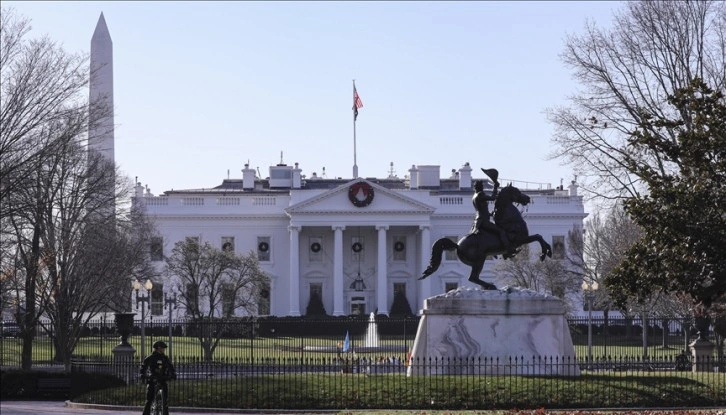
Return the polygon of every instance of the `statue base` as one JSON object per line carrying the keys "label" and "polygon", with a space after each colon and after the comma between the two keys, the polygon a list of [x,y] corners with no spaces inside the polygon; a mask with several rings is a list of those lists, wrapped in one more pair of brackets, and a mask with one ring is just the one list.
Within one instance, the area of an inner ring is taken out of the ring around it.
{"label": "statue base", "polygon": [[511,287],[498,290],[484,290],[468,288],[461,288],[425,300],[423,314],[419,324],[407,372],[407,376],[428,375],[536,375],[579,376],[580,372],[562,302],[557,298],[525,289]]}

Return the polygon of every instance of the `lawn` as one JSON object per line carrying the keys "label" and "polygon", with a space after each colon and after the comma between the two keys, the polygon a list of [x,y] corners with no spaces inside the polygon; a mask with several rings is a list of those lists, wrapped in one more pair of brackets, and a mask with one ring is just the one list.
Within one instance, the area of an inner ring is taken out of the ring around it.
{"label": "lawn", "polygon": [[[726,405],[726,378],[718,374],[678,373],[622,373],[601,375],[585,374],[577,378],[558,378],[534,376],[447,376],[407,377],[401,374],[375,375],[328,373],[262,375],[203,380],[178,381],[170,383],[170,400],[173,406],[262,409],[384,409],[455,410],[529,408],[597,408],[696,407]],[[101,403],[115,405],[140,405],[143,394],[142,385],[136,385],[91,393],[75,398],[74,402]]]}
{"label": "lawn", "polygon": [[[253,339],[245,338],[222,338],[214,353],[215,360],[236,359],[274,359],[334,357],[335,352],[318,352],[305,347],[320,347],[332,349],[339,345],[343,340],[323,337],[257,337]],[[170,343],[168,336],[146,336],[145,343],[150,352],[151,344],[157,340],[162,340],[172,345],[171,353],[174,359],[198,359],[203,357],[203,351],[198,339],[191,337],[173,336]],[[117,337],[81,337],[74,352],[75,356],[96,359],[110,359],[112,355],[111,351],[118,342]],[[626,343],[622,342],[616,346],[606,346],[602,340],[593,341],[592,353],[594,358],[609,356],[620,359],[643,357],[643,348],[636,339]],[[0,365],[12,366],[20,364],[21,340],[16,338],[2,338],[0,342]],[[33,352],[33,362],[47,362],[52,361],[54,354],[49,337],[37,337],[34,343]],[[384,338],[379,341],[379,346],[396,346],[398,351],[383,353],[387,357],[392,355],[405,360],[407,350],[413,346],[413,338],[404,339],[399,337]],[[647,348],[648,357],[672,359],[683,349],[672,346],[664,348],[659,345],[652,345]],[[575,343],[575,353],[580,358],[588,357],[588,345]],[[139,335],[130,337],[129,341],[141,359],[141,340]],[[362,339],[351,339],[351,345],[354,349],[365,344]],[[361,355],[378,356],[382,353],[368,353]]]}

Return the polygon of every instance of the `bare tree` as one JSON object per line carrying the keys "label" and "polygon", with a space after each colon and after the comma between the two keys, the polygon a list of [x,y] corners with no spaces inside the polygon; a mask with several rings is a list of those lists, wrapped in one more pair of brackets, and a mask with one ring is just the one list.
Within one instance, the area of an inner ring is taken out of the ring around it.
{"label": "bare tree", "polygon": [[574,71],[574,77],[581,86],[580,92],[570,98],[570,106],[547,109],[548,118],[555,125],[553,158],[558,158],[571,165],[582,180],[583,188],[590,196],[600,198],[600,202],[641,194],[644,185],[627,162],[630,155],[642,166],[651,166],[660,172],[673,168],[656,150],[644,148],[632,156],[627,140],[640,123],[643,111],[663,120],[672,115],[673,108],[666,104],[666,98],[687,85],[698,76],[715,90],[726,90],[726,4],[722,1],[650,1],[625,2],[625,9],[615,15],[612,29],[605,31],[592,22],[587,23],[583,34],[568,36],[562,58],[565,64]]}
{"label": "bare tree", "polygon": [[[637,225],[628,217],[621,204],[617,203],[602,213],[604,217],[597,213],[592,215],[585,225],[585,235],[583,247],[584,267],[584,275],[587,280],[598,282],[599,286],[594,304],[605,312],[606,318],[608,311],[614,307],[605,280],[607,276],[611,274],[624,258],[627,252],[639,239],[642,233]],[[618,310],[625,314],[629,314],[629,307]]]}
{"label": "bare tree", "polygon": [[[18,210],[10,219],[16,231],[17,251],[22,259],[25,282],[22,292],[25,302],[23,329],[29,331],[39,323],[41,315],[48,318],[50,326],[45,328],[53,333],[57,360],[70,367],[70,357],[80,336],[81,328],[100,311],[121,311],[128,308],[129,280],[140,275],[149,275],[148,249],[152,228],[142,213],[130,211],[128,200],[131,184],[117,173],[114,165],[95,152],[89,155],[84,146],[69,140],[31,175],[35,184],[12,194],[13,198],[34,209]],[[23,354],[23,366],[29,366],[33,360]],[[109,195],[108,188],[117,189]]]}
{"label": "bare tree", "polygon": [[43,259],[47,272],[42,273],[40,280],[42,289],[37,291],[55,333],[56,359],[70,366],[70,359],[83,327],[89,320],[102,311],[125,311],[128,307],[129,279],[152,275],[148,252],[153,227],[141,212],[129,210],[130,182],[118,174],[113,164],[96,153],[88,154],[85,148],[69,145],[61,155],[51,177],[44,186],[54,190],[54,197],[43,204],[43,227],[42,242],[45,254]]}
{"label": "bare tree", "polygon": [[259,267],[259,263],[255,254],[238,255],[231,251],[221,250],[206,242],[200,244],[196,239],[188,238],[176,243],[171,255],[166,259],[168,278],[178,282],[177,290],[181,293],[179,299],[188,314],[197,324],[195,334],[203,347],[205,360],[212,360],[214,352],[222,336],[229,326],[228,320],[240,310],[247,315],[256,315],[262,292],[269,286],[269,278]]}
{"label": "bare tree", "polygon": [[17,315],[23,341],[21,356],[22,368],[31,368],[33,341],[41,316],[48,317],[53,330],[58,358],[68,364],[82,324],[101,310],[117,310],[126,308],[122,302],[128,302],[128,278],[145,267],[146,238],[151,229],[142,217],[121,208],[116,212],[128,198],[129,184],[123,182],[112,163],[86,151],[88,131],[107,116],[112,109],[100,104],[89,105],[86,87],[91,76],[86,57],[67,53],[47,37],[29,39],[29,21],[16,15],[13,9],[3,9],[0,18],[0,125],[0,206],[3,212],[0,222],[3,273],[13,275]]}
{"label": "bare tree", "polygon": [[27,195],[34,189],[33,175],[27,173],[36,171],[46,155],[53,152],[53,145],[57,139],[67,139],[68,135],[58,134],[51,127],[55,121],[62,117],[66,109],[82,110],[82,104],[76,102],[88,79],[80,58],[66,53],[47,38],[32,41],[27,36],[30,29],[29,21],[17,15],[14,10],[3,8],[0,14],[0,126],[0,208],[4,214],[0,215],[4,274],[11,275],[15,281],[16,318],[20,324],[23,341],[22,364],[25,369],[32,365],[32,345],[38,318],[42,311],[37,311],[35,294],[42,253],[40,238],[42,230],[39,223],[23,223],[16,217],[16,213],[27,213],[34,210],[34,204],[28,202]]}
{"label": "bare tree", "polygon": [[[69,140],[82,140],[84,136],[61,134],[51,128],[58,123],[67,123],[70,117],[88,113],[88,102],[83,93],[88,84],[89,74],[85,57],[68,53],[47,37],[29,40],[28,35],[31,28],[29,20],[19,16],[13,9],[3,8],[0,17],[0,126],[0,155],[0,200],[6,200],[9,194],[28,185],[30,178],[27,173],[43,163],[44,158],[56,151],[56,144]],[[2,202],[3,215],[10,215],[17,210],[27,207]],[[76,119],[83,124],[88,120],[83,116]],[[109,111],[100,107],[93,111]]]}
{"label": "bare tree", "polygon": [[523,245],[518,254],[506,261],[499,261],[495,266],[495,270],[505,283],[556,296],[564,301],[567,311],[571,310],[573,306],[569,300],[569,295],[578,291],[581,279],[579,270],[570,264],[567,259],[541,261],[530,253],[529,245]]}

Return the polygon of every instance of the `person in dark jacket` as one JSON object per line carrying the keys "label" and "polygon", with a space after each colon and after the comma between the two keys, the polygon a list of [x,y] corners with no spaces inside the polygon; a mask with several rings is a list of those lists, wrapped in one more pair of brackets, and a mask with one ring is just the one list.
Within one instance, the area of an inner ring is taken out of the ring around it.
{"label": "person in dark jacket", "polygon": [[165,354],[167,346],[163,341],[158,341],[153,344],[153,353],[144,359],[140,369],[141,378],[147,382],[146,402],[143,411],[143,415],[150,415],[151,405],[154,399],[154,381],[159,382],[164,399],[164,404],[163,411],[164,415],[168,415],[168,387],[166,381],[171,380],[176,378],[176,372],[170,360]]}

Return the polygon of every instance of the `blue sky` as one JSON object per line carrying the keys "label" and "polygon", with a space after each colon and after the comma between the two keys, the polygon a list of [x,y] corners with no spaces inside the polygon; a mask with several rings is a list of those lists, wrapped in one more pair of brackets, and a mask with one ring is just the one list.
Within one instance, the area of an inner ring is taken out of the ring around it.
{"label": "blue sky", "polygon": [[352,79],[364,104],[357,121],[357,161],[360,177],[386,177],[392,161],[397,175],[402,178],[412,165],[441,165],[442,178],[469,161],[478,177],[484,177],[479,168],[498,167],[501,178],[556,184],[572,180],[572,170],[546,158],[551,148],[552,127],[545,118],[545,108],[564,104],[578,86],[559,57],[567,34],[581,33],[587,18],[609,27],[614,11],[624,6],[618,2],[197,2],[2,2],[32,20],[32,36],[46,34],[74,53],[90,53],[90,40],[100,15],[103,11],[114,45],[114,81],[116,136],[116,161],[124,173],[150,187],[155,194],[172,189],[216,187],[225,177],[239,178],[246,161],[266,178],[268,166],[279,163],[281,151],[286,164],[298,163],[308,177],[324,168],[328,177],[352,178],[353,158]]}

